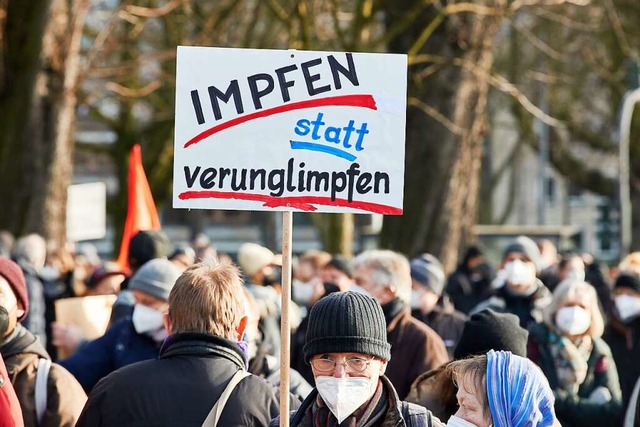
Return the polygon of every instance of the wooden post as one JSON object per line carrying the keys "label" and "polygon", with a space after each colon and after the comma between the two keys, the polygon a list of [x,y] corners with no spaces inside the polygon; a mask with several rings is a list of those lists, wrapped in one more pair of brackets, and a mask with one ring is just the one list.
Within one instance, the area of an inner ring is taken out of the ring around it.
{"label": "wooden post", "polygon": [[290,319],[289,310],[291,298],[291,273],[293,212],[289,211],[283,212],[282,241],[282,252],[283,260],[282,273],[281,318],[281,342],[280,365],[280,427],[289,427],[289,415],[290,407],[289,403],[290,377]]}

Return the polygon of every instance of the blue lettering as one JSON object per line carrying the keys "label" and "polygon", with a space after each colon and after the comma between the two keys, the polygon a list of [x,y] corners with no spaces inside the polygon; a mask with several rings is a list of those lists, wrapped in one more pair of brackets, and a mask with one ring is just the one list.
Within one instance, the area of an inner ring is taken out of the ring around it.
{"label": "blue lettering", "polygon": [[321,137],[319,133],[319,128],[324,125],[326,124],[326,123],[322,121],[323,115],[323,113],[318,113],[316,120],[309,122],[314,126],[312,135],[312,139],[317,140],[321,138]]}
{"label": "blue lettering", "polygon": [[356,132],[358,135],[358,139],[356,145],[356,151],[361,151],[365,148],[362,147],[363,140],[365,135],[369,133],[369,131],[367,128],[367,123],[363,122],[362,126],[358,130],[357,128]]}
{"label": "blue lettering", "polygon": [[[321,112],[318,112],[315,119],[299,119],[296,123],[294,130],[295,134],[301,137],[307,137],[306,140],[298,140],[292,139],[290,142],[292,149],[299,150],[306,150],[322,152],[342,158],[352,162],[356,161],[356,156],[354,152],[359,152],[364,150],[364,140],[366,135],[370,133],[367,122],[361,122],[356,128],[356,121],[352,119],[348,121],[346,126],[333,126],[323,121],[325,115]],[[369,184],[365,182],[362,186],[365,187]]]}
{"label": "blue lettering", "polygon": [[354,120],[350,120],[348,124],[348,125],[343,128],[345,131],[345,137],[343,142],[343,146],[346,148],[351,148],[352,146],[353,145],[349,144],[349,139],[350,137],[352,132],[355,131],[354,122]]}
{"label": "blue lettering", "polygon": [[325,132],[325,133],[324,137],[327,142],[331,142],[336,144],[340,144],[340,136],[341,128],[333,127],[328,127]]}
{"label": "blue lettering", "polygon": [[301,119],[297,122],[297,126],[294,130],[297,135],[302,136],[306,136],[310,131],[310,121],[306,119]]}

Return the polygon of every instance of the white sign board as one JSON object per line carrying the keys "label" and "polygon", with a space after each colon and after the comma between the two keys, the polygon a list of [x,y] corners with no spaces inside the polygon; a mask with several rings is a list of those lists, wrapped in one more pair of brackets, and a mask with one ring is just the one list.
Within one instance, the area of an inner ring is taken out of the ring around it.
{"label": "white sign board", "polygon": [[106,185],[102,182],[91,183],[71,185],[67,188],[67,215],[66,232],[67,240],[72,241],[77,241],[97,239],[103,238],[106,234]]}
{"label": "white sign board", "polygon": [[177,62],[174,180],[173,206],[177,208],[268,210],[402,214],[403,200],[407,65],[407,55],[192,47],[178,47]]}

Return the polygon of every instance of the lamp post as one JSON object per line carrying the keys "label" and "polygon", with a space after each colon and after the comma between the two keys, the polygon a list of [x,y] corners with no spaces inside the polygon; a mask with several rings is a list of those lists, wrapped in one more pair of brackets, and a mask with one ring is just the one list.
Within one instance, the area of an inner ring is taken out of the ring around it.
{"label": "lamp post", "polygon": [[626,92],[623,99],[620,117],[619,163],[620,180],[619,189],[620,214],[621,220],[620,240],[621,244],[620,252],[620,258],[628,254],[631,246],[632,228],[630,188],[629,144],[631,123],[634,108],[636,104],[640,102],[640,88]]}

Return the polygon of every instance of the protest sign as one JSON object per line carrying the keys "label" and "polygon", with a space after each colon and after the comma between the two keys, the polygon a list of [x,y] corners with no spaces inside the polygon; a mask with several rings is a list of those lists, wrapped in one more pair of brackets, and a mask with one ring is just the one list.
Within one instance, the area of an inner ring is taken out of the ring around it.
{"label": "protest sign", "polygon": [[95,182],[93,183],[77,184],[68,186],[67,191],[67,215],[66,232],[67,240],[72,241],[79,241],[105,238],[106,233],[106,185],[102,182]]}
{"label": "protest sign", "polygon": [[[103,336],[107,329],[109,322],[113,305],[116,299],[116,295],[99,295],[93,296],[60,299],[55,301],[55,305],[56,321],[61,324],[79,326],[82,331],[85,338],[92,340]],[[58,348],[58,357],[63,358],[70,356],[69,352],[62,348]]]}
{"label": "protest sign", "polygon": [[177,60],[174,179],[173,207],[180,208],[337,212],[402,214],[403,189],[407,63],[407,55],[190,47],[178,47]]}

